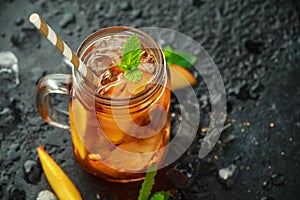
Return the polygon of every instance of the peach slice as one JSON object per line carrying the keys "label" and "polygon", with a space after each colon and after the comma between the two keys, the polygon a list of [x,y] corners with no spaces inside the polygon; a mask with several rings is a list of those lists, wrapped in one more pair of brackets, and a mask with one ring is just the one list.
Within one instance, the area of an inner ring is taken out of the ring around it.
{"label": "peach slice", "polygon": [[50,156],[44,149],[41,145],[37,149],[38,155],[45,175],[54,192],[55,192],[59,199],[78,200],[82,200],[82,199],[81,195],[76,187],[73,183],[65,173],[60,167]]}
{"label": "peach slice", "polygon": [[173,64],[171,64],[169,68],[170,69],[171,81],[171,89],[174,90],[181,89],[186,87],[190,85],[194,85],[198,82],[196,80],[190,72],[184,68],[180,66]]}
{"label": "peach slice", "polygon": [[[73,126],[71,126],[71,130],[72,140],[75,147],[78,152],[81,159],[84,160],[87,155],[87,151],[82,141],[83,135],[86,131],[87,127],[86,128],[88,121],[88,113],[83,107],[80,103],[78,99],[72,101],[72,107],[70,110],[70,121],[72,122]],[[79,117],[74,117],[76,116],[81,116]],[[81,138],[79,135],[79,134],[82,136]],[[75,125],[76,123],[76,127]]]}

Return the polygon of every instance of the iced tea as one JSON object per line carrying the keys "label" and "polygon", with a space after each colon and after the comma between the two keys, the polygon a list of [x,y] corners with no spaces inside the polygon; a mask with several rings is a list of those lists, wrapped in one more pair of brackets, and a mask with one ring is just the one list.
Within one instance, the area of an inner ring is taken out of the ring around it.
{"label": "iced tea", "polygon": [[[169,111],[170,99],[169,80],[167,70],[162,52],[156,43],[148,36],[142,32],[135,29],[125,29],[122,27],[114,27],[95,33],[83,43],[78,52],[79,55],[86,64],[100,79],[101,85],[96,88],[91,89],[87,89],[83,79],[78,72],[74,72],[73,85],[70,107],[70,123],[74,152],[76,158],[82,167],[91,173],[107,180],[118,182],[125,182],[143,179],[146,171],[153,162],[160,163],[162,162],[166,153],[163,147],[169,142]],[[142,54],[138,68],[143,74],[142,79],[135,83],[124,78],[124,72],[116,65],[122,61],[122,50],[126,41],[133,33],[138,36],[142,49]]]}

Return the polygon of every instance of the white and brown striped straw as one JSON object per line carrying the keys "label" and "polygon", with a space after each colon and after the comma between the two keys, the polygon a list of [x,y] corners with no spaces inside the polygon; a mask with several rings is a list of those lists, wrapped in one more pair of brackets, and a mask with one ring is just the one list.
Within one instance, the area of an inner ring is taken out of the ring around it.
{"label": "white and brown striped straw", "polygon": [[34,24],[37,29],[39,29],[42,34],[60,51],[73,65],[86,79],[97,86],[99,82],[99,80],[93,72],[87,68],[85,64],[82,61],[76,54],[51,28],[37,13],[32,13],[29,19],[32,24]]}

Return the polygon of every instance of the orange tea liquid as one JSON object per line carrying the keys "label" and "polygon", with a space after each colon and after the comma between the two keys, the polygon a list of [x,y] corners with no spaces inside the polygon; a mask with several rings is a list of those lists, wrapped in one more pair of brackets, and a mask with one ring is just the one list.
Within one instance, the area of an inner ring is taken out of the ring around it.
{"label": "orange tea liquid", "polygon": [[153,49],[147,46],[147,43],[141,40],[142,52],[141,62],[137,69],[143,72],[142,80],[135,83],[124,78],[124,72],[116,65],[122,61],[122,49],[125,42],[130,36],[125,34],[115,34],[106,36],[97,40],[89,45],[81,56],[86,64],[101,80],[101,85],[97,88],[93,97],[89,94],[85,94],[84,89],[77,80],[81,78],[79,75],[75,78],[70,106],[70,123],[74,152],[76,158],[81,166],[89,172],[104,179],[116,182],[127,182],[143,179],[147,170],[153,162],[160,163],[162,162],[166,153],[162,148],[169,142],[169,112],[170,98],[169,81],[167,73],[167,69],[164,63],[164,59],[159,58],[161,51]]}

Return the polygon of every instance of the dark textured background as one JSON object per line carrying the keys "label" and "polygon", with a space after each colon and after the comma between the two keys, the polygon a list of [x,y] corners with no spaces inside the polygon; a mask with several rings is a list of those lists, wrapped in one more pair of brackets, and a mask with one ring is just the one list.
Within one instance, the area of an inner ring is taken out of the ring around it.
{"label": "dark textured background", "polygon": [[[299,61],[300,32],[299,27],[300,14],[298,1],[247,0],[235,1],[231,0],[225,1],[184,0],[176,1],[121,1],[107,0],[97,3],[93,1],[33,0],[29,1],[13,0],[6,1],[0,0],[0,51],[13,51],[19,60],[20,83],[15,89],[8,89],[5,85],[1,85],[0,111],[9,107],[6,113],[0,115],[0,199],[22,199],[26,193],[26,199],[35,199],[39,191],[51,188],[42,173],[41,180],[35,179],[36,183],[26,182],[23,167],[27,160],[37,160],[36,147],[42,145],[63,168],[78,187],[85,199],[134,199],[141,183],[125,184],[111,184],[95,178],[80,169],[72,155],[71,139],[68,132],[48,125],[40,118],[35,107],[35,92],[37,82],[42,75],[69,72],[69,68],[62,62],[62,55],[28,23],[28,16],[33,12],[38,12],[51,26],[72,48],[76,49],[84,38],[94,31],[106,26],[123,25],[138,27],[156,26],[174,29],[193,38],[203,46],[215,61],[222,75],[226,88],[228,103],[228,128],[224,131],[218,144],[207,158],[200,161],[196,158],[199,140],[197,139],[185,156],[177,163],[159,173],[156,189],[171,189],[174,199],[292,199],[300,199],[299,147],[300,111],[299,106],[300,91],[298,87],[300,74]],[[209,106],[208,95],[204,84],[198,75],[199,85],[195,87],[202,107],[201,126],[199,131],[199,139],[202,134],[201,128],[207,126]],[[218,170],[233,164],[238,167],[231,178],[225,182],[218,175]],[[178,122],[177,107],[173,105],[171,111],[177,114],[171,119],[174,127]],[[270,128],[269,123],[274,123],[276,127]],[[0,73],[0,84],[4,80]]]}

